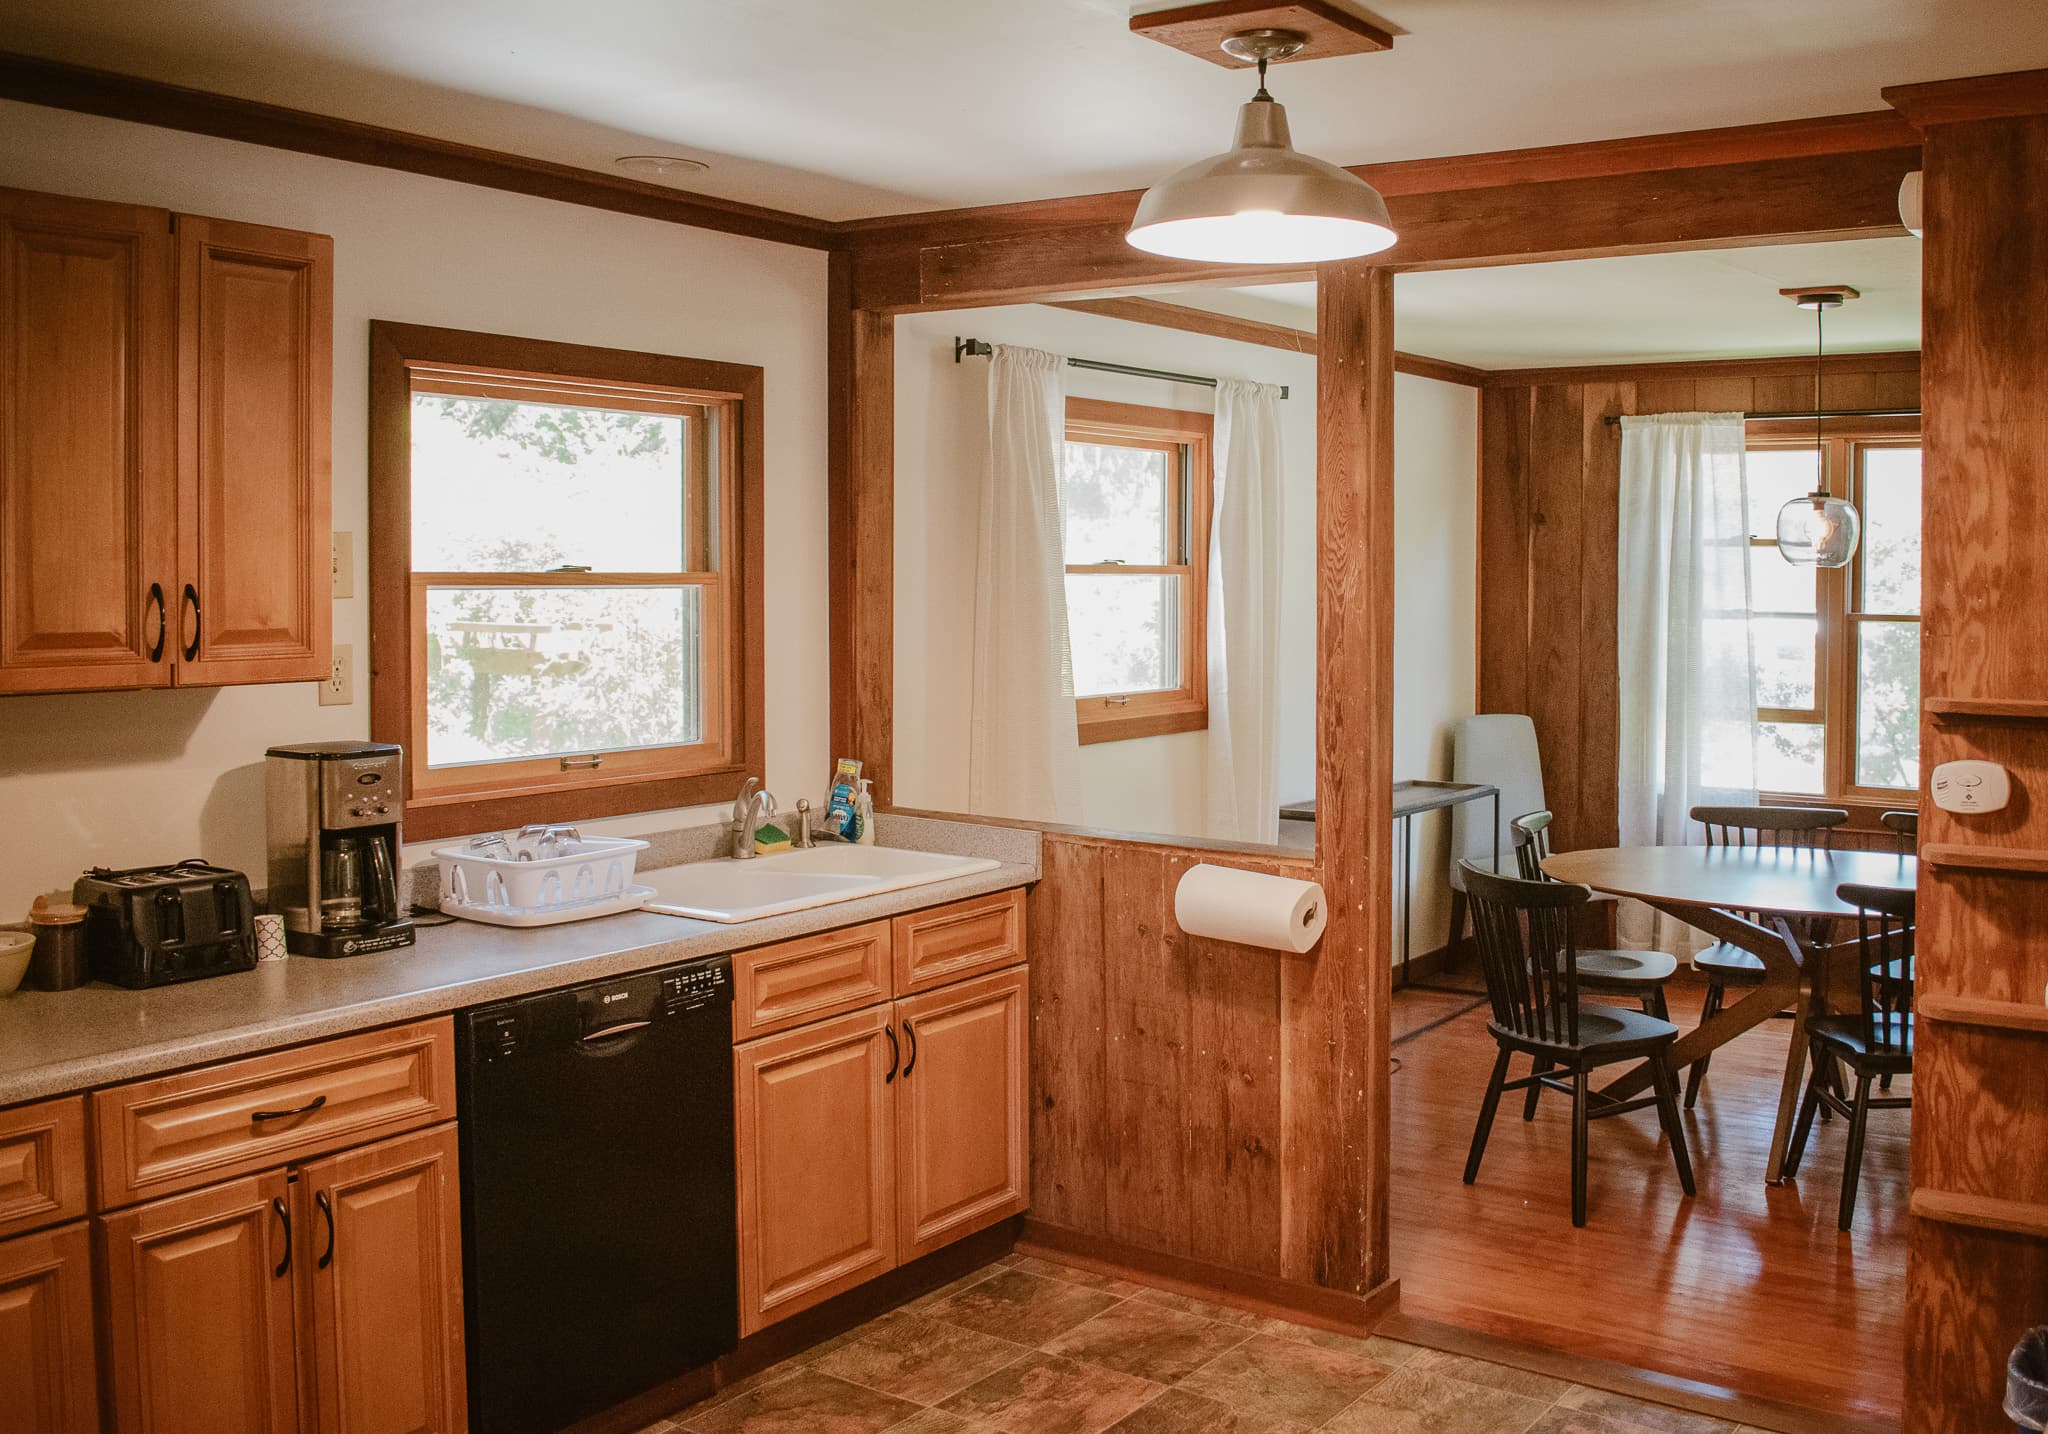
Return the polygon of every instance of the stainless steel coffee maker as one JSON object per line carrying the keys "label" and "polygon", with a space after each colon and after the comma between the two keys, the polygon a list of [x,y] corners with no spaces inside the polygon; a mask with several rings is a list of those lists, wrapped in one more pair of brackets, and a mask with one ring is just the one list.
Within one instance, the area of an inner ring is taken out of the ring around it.
{"label": "stainless steel coffee maker", "polygon": [[268,907],[285,917],[287,949],[291,954],[332,957],[362,954],[413,944],[415,931],[399,892],[400,815],[403,803],[402,750],[398,745],[372,742],[328,742],[272,747],[267,751]]}

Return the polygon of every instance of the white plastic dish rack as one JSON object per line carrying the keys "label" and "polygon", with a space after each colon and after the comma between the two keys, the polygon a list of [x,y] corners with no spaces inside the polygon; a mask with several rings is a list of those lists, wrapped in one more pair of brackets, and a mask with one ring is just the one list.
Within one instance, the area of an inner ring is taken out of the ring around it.
{"label": "white plastic dish rack", "polygon": [[574,921],[636,909],[654,894],[651,888],[633,883],[638,854],[650,843],[632,838],[578,838],[568,843],[565,854],[551,857],[520,856],[521,844],[511,837],[504,848],[511,856],[489,854],[464,845],[434,849],[440,872],[440,908],[445,914],[491,924],[527,927]]}

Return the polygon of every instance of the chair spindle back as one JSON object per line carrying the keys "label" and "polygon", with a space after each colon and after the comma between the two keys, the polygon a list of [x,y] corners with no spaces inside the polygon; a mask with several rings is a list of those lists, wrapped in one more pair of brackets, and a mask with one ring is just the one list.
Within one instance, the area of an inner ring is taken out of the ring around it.
{"label": "chair spindle back", "polygon": [[1550,810],[1540,810],[1513,817],[1510,826],[1520,875],[1523,879],[1535,881],[1549,879],[1542,868],[1542,863],[1551,853],[1550,829],[1554,819]]}
{"label": "chair spindle back", "polygon": [[1579,998],[1574,923],[1575,911],[1591,898],[1587,887],[1546,880],[1526,880],[1493,874],[1467,860],[1463,865],[1485,981],[1495,1024],[1525,1038],[1570,1046],[1579,1045]]}
{"label": "chair spindle back", "polygon": [[1879,821],[1894,837],[1899,852],[1904,855],[1914,855],[1917,849],[1919,815],[1917,809],[1897,809],[1881,812]]}
{"label": "chair spindle back", "polygon": [[1837,888],[1837,896],[1858,908],[1859,961],[1865,1038],[1873,1051],[1909,1051],[1914,981],[1915,891],[1907,889],[1846,883]]}
{"label": "chair spindle back", "polygon": [[1708,847],[1805,848],[1819,850],[1832,849],[1834,829],[1849,821],[1849,813],[1841,808],[1772,806],[1695,806],[1689,815],[1705,827]]}

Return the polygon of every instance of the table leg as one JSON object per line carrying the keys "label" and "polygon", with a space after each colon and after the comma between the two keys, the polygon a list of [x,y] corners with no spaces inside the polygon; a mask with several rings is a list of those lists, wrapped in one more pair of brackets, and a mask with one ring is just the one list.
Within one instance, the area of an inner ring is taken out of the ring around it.
{"label": "table leg", "polygon": [[1783,942],[1801,956],[1801,988],[1794,1004],[1791,1042],[1769,1154],[1766,1177],[1768,1184],[1781,1183],[1791,1133],[1804,1086],[1808,1053],[1807,1022],[1814,1016],[1827,1012],[1829,972],[1835,953],[1831,948],[1808,948],[1802,944],[1785,918],[1773,919]]}
{"label": "table leg", "polygon": [[[1766,968],[1765,980],[1739,1000],[1677,1039],[1667,1056],[1672,1069],[1678,1071],[1775,1015],[1789,1004],[1797,1007],[1801,1001],[1802,952],[1789,931],[1773,930],[1723,911],[1652,902],[1655,909],[1759,956]],[[1601,1090],[1601,1095],[1622,1100],[1649,1090],[1653,1074],[1647,1061],[1631,1067]]]}

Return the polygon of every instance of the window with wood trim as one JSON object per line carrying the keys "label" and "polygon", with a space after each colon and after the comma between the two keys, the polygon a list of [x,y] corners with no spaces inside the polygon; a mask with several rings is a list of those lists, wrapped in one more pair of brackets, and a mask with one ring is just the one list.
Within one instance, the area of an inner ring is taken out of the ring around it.
{"label": "window with wood trim", "polygon": [[[1766,793],[1790,797],[1898,803],[1918,788],[1919,771],[1920,442],[1915,424],[1878,428],[1832,427],[1817,454],[1811,431],[1752,421],[1747,454],[1752,591],[1750,621],[1758,699],[1757,785]],[[1785,501],[1813,490],[1818,466],[1825,491],[1852,499],[1863,519],[1862,539],[1848,568],[1818,569],[1785,563],[1777,553],[1776,516]]]}
{"label": "window with wood trim", "polygon": [[728,799],[760,766],[759,369],[661,356],[380,324],[373,336],[373,729],[406,747],[408,835],[426,837]]}
{"label": "window with wood trim", "polygon": [[1062,484],[1065,531],[1068,624],[1081,742],[1085,744],[1205,729],[1207,724],[1206,600],[1213,419],[1204,413],[1069,398]]}

